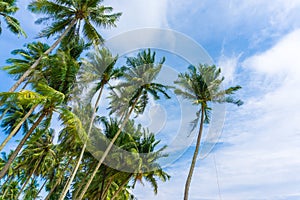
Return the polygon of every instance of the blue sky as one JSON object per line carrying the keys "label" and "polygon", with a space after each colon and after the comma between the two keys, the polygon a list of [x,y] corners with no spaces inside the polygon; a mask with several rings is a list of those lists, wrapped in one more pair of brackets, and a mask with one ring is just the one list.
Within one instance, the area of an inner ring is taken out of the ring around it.
{"label": "blue sky", "polygon": [[[240,84],[244,88],[237,94],[245,103],[242,107],[226,106],[226,117],[218,147],[203,159],[199,159],[195,171],[191,187],[190,196],[191,200],[210,199],[225,199],[231,200],[248,199],[300,199],[300,162],[299,158],[300,148],[300,129],[298,125],[300,118],[300,88],[300,62],[299,58],[300,46],[300,0],[276,0],[272,1],[254,0],[241,1],[233,0],[204,1],[192,0],[184,1],[162,0],[145,1],[141,0],[132,0],[122,1],[112,0],[107,3],[123,13],[116,29],[106,30],[99,30],[107,39],[116,35],[133,29],[150,27],[155,28],[168,28],[185,34],[193,39],[203,47],[222,70],[227,80],[225,86]],[[159,194],[154,196],[149,185],[138,184],[134,192],[138,199],[146,200],[161,199],[165,200],[182,199],[184,186],[193,148],[193,144],[180,159],[170,165],[166,169],[172,177],[168,183],[159,183]],[[17,15],[29,37],[28,39],[18,38],[4,30],[0,38],[0,66],[5,65],[5,60],[10,57],[10,51],[16,48],[20,48],[26,42],[31,42],[40,29],[33,22],[36,17],[25,10],[28,0],[18,2],[21,9]],[[0,71],[0,91],[6,91],[13,82],[4,73]],[[176,68],[175,64],[168,62],[170,66]],[[218,174],[219,190],[217,182],[216,174]]]}

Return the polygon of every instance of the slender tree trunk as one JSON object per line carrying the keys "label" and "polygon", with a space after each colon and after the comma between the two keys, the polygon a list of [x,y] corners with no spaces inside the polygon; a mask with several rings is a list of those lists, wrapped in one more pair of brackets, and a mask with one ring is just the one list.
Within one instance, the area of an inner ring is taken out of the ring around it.
{"label": "slender tree trunk", "polygon": [[45,180],[43,184],[40,188],[37,194],[35,199],[37,199],[39,194],[40,194],[42,190],[48,181],[49,180]]}
{"label": "slender tree trunk", "polygon": [[121,123],[126,115],[126,111],[129,111],[127,110],[125,111],[124,111],[120,117],[118,124],[122,124]]}
{"label": "slender tree trunk", "polygon": [[32,113],[34,110],[38,105],[34,105],[36,106],[32,106],[32,107],[29,111],[21,120],[17,125],[6,138],[2,143],[0,146],[0,152],[3,149],[10,140],[17,132],[21,126]]}
{"label": "slender tree trunk", "polygon": [[45,200],[49,200],[49,198],[50,198],[52,194],[55,190],[59,183],[57,182],[56,182],[53,187],[52,187],[50,191],[46,197]]}
{"label": "slender tree trunk", "polygon": [[[85,142],[84,140],[84,144],[83,146],[78,160],[70,178],[66,185],[66,186],[62,192],[61,196],[60,196],[59,200],[64,200],[65,197],[74,179],[79,167],[85,151],[87,144],[87,138]],[[91,119],[89,126],[88,133],[87,132],[87,137],[89,137],[90,133],[91,132],[94,120],[97,108],[100,101],[101,96],[103,91],[104,85],[102,84],[101,88],[94,107]]]}
{"label": "slender tree trunk", "polygon": [[[64,177],[60,177],[55,183],[54,186],[52,186],[50,191],[47,195],[45,199],[46,200],[48,200],[51,196],[55,190],[56,188],[60,183],[63,178]],[[63,169],[62,171],[65,172],[69,166],[72,160],[72,156],[71,155],[66,165]],[[65,174],[61,175],[64,176],[64,175]],[[59,169],[59,164],[58,167]]]}
{"label": "slender tree trunk", "polygon": [[76,200],[78,195],[85,183],[87,178],[88,178],[88,173],[89,175],[92,170],[90,168],[87,173],[85,174],[87,174],[81,182],[79,186],[78,187],[78,188],[75,193],[76,194],[72,195],[72,199]]}
{"label": "slender tree trunk", "polygon": [[105,200],[107,196],[108,192],[112,182],[113,182],[113,178],[112,176],[109,180],[109,181],[106,186],[103,194],[101,197],[101,200]]}
{"label": "slender tree trunk", "polygon": [[[9,177],[8,177],[4,184],[1,186],[4,186],[13,179],[13,176]],[[3,199],[5,197],[7,192],[8,192],[9,186],[7,186],[2,196]]]}
{"label": "slender tree trunk", "polygon": [[105,169],[103,171],[103,175],[101,188],[100,193],[100,200],[102,196],[104,191],[104,187],[105,181],[107,174],[106,173],[107,169],[105,166]]}
{"label": "slender tree trunk", "polygon": [[113,196],[110,200],[114,200],[123,189],[126,184],[127,184],[130,179],[132,175],[133,174],[129,174],[129,175],[119,187],[117,191],[115,192]]}
{"label": "slender tree trunk", "polygon": [[8,192],[9,187],[8,185],[4,192],[2,196],[3,200],[5,197],[7,192]]}
{"label": "slender tree trunk", "polygon": [[196,144],[196,148],[193,155],[192,161],[189,172],[186,182],[185,186],[184,199],[184,200],[188,200],[189,190],[193,174],[193,173],[195,166],[197,158],[199,151],[200,144],[201,140],[202,132],[203,132],[204,116],[204,109],[205,109],[203,105],[201,107],[201,115],[200,126],[198,135]]}
{"label": "slender tree trunk", "polygon": [[24,90],[27,86],[29,84],[30,78],[29,79],[23,86],[21,90]]}
{"label": "slender tree trunk", "polygon": [[71,22],[69,26],[67,28],[62,34],[53,44],[48,50],[43,53],[45,54],[41,56],[37,59],[19,79],[11,88],[9,91],[10,92],[14,92],[18,87],[32,72],[38,65],[41,61],[44,55],[48,55],[51,51],[53,51],[67,34],[75,24],[77,20],[75,17]]}
{"label": "slender tree trunk", "polygon": [[131,107],[131,108],[129,112],[125,118],[121,126],[111,141],[109,145],[106,149],[103,155],[99,161],[92,175],[82,192],[78,199],[79,200],[81,200],[82,199],[84,195],[91,183],[98,170],[107,156],[113,145],[116,140],[120,134],[122,130],[125,126],[127,122],[128,121],[130,116],[136,105],[140,96],[139,94],[135,101]]}
{"label": "slender tree trunk", "polygon": [[21,195],[27,184],[30,180],[32,176],[35,172],[39,166],[43,157],[42,155],[39,159],[38,163],[36,164],[34,168],[30,174],[27,179],[22,186],[21,189],[15,199],[18,200],[20,195]]}
{"label": "slender tree trunk", "polygon": [[27,140],[35,129],[40,123],[46,115],[46,112],[43,112],[37,120],[32,126],[30,129],[25,135],[20,142],[15,150],[9,158],[9,159],[5,165],[0,172],[0,179],[2,179],[4,177],[12,163],[17,156],[20,151]]}
{"label": "slender tree trunk", "polygon": [[[70,158],[68,162],[63,171],[63,172],[66,171],[66,170],[71,162],[72,156],[70,156]],[[71,177],[70,175],[66,182],[65,187],[64,185],[63,191],[66,189],[67,185],[67,184],[69,181]],[[72,172],[71,171],[71,173],[72,173]],[[62,178],[63,180],[63,177]]]}
{"label": "slender tree trunk", "polygon": [[[11,107],[6,108],[5,110],[0,117],[0,120],[2,120],[2,119],[8,111],[10,108]],[[0,102],[0,106],[2,104],[1,100]]]}

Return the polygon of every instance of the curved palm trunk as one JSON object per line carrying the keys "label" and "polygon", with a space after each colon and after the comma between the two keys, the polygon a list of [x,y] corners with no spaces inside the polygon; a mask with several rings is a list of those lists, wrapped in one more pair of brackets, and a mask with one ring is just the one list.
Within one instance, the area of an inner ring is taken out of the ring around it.
{"label": "curved palm trunk", "polygon": [[[2,188],[4,186],[13,179],[13,176],[12,176],[8,178],[7,179],[3,185],[2,184]],[[5,197],[7,192],[8,192],[9,187],[8,184],[2,196],[3,199]]]}
{"label": "curved palm trunk", "polygon": [[104,191],[103,196],[102,194],[100,199],[103,200],[105,200],[107,196],[109,189],[113,181],[113,177],[112,176],[109,180],[109,181],[106,186]]}
{"label": "curved palm trunk", "polygon": [[114,200],[118,195],[124,188],[130,179],[132,175],[130,173],[129,175],[119,187],[117,191],[115,193],[111,199],[112,200]]}
{"label": "curved palm trunk", "polygon": [[122,130],[125,126],[127,122],[137,103],[140,96],[139,94],[135,101],[131,107],[131,108],[124,120],[121,126],[111,141],[109,145],[106,149],[103,155],[99,161],[92,175],[82,192],[78,199],[79,200],[81,200],[86,192],[92,181],[100,167],[107,156],[113,145],[116,140],[120,134]]}
{"label": "curved palm trunk", "polygon": [[53,44],[48,50],[43,53],[45,54],[41,56],[37,59],[19,79],[10,89],[9,92],[14,92],[18,87],[32,72],[38,65],[41,61],[44,55],[47,55],[58,46],[58,45],[71,29],[75,24],[77,20],[75,17],[71,22],[69,26],[67,28],[62,34]]}
{"label": "curved palm trunk", "polygon": [[49,200],[51,196],[55,190],[56,188],[59,184],[57,181],[54,186],[53,186],[48,194],[45,199],[45,200]]}
{"label": "curved palm trunk", "polygon": [[22,187],[15,199],[17,199],[15,200],[19,199],[20,194],[21,195],[27,184],[30,180],[32,176],[35,172],[39,166],[43,157],[42,155],[39,159],[38,163],[37,163],[32,171],[25,182],[22,186]]}
{"label": "curved palm trunk", "polygon": [[[2,120],[2,119],[8,111],[10,108],[10,107],[6,109],[5,110],[0,117],[0,120]],[[2,101],[0,101],[0,105],[2,105]]]}
{"label": "curved palm trunk", "polygon": [[9,158],[7,162],[3,168],[0,172],[0,179],[2,179],[4,177],[12,163],[17,156],[20,151],[27,140],[32,133],[35,129],[40,123],[46,115],[46,112],[43,112],[38,119],[32,126],[28,132],[25,135],[20,142],[15,150]]}
{"label": "curved palm trunk", "polygon": [[201,114],[200,127],[197,139],[196,148],[193,155],[192,161],[189,172],[186,182],[185,186],[184,199],[184,200],[188,200],[189,189],[190,187],[192,177],[196,162],[199,151],[199,150],[201,139],[203,129],[204,119],[204,106],[201,106]]}
{"label": "curved palm trunk", "polygon": [[17,125],[6,138],[2,143],[0,146],[0,152],[3,149],[10,140],[18,131],[21,126],[32,113],[34,110],[38,105],[36,105],[32,107],[29,111],[21,120]]}
{"label": "curved palm trunk", "polygon": [[[61,196],[60,196],[59,200],[63,200],[65,197],[74,179],[79,167],[85,151],[87,145],[87,141],[86,139],[83,146],[78,160],[70,178],[67,183],[66,186],[62,192]],[[94,120],[97,108],[100,101],[100,100],[104,87],[103,83],[102,85],[99,94],[96,101],[95,106],[93,110],[92,117],[90,122],[88,131],[87,136],[88,138],[91,132]]]}
{"label": "curved palm trunk", "polygon": [[102,196],[104,191],[104,186],[107,175],[106,170],[107,172],[107,168],[105,166],[105,169],[103,171],[103,175],[101,187],[99,195],[100,195],[99,199],[101,199]]}
{"label": "curved palm trunk", "polygon": [[88,173],[89,175],[92,170],[90,168],[87,173],[85,174],[87,174],[81,182],[79,186],[78,187],[78,188],[75,192],[73,196],[72,194],[72,199],[75,199],[73,200],[77,199],[77,197],[79,193],[83,187],[88,177]]}
{"label": "curved palm trunk", "polygon": [[[60,177],[59,181],[56,181],[54,185],[55,186],[52,186],[50,191],[47,195],[45,199],[46,200],[48,200],[51,196],[54,191],[55,191],[56,187],[60,184],[62,178],[63,180],[63,177]],[[72,158],[70,158],[67,163],[63,170],[61,171],[65,172],[69,166],[72,160]],[[51,179],[50,181],[52,181]],[[58,167],[59,169],[59,166]]]}
{"label": "curved palm trunk", "polygon": [[37,199],[42,190],[45,186],[48,181],[49,180],[45,180],[43,184],[40,188],[37,194],[35,199]]}

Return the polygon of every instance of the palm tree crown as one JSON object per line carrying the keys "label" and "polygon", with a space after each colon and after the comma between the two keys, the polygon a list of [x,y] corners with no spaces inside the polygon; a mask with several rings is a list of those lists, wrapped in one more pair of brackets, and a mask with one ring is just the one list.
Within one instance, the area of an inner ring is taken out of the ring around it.
{"label": "palm tree crown", "polygon": [[[98,26],[107,27],[112,27],[116,26],[115,23],[121,15],[121,13],[115,13],[111,14],[113,7],[106,7],[100,4],[103,0],[87,0],[83,1],[79,0],[36,0],[29,4],[28,9],[35,13],[44,14],[48,17],[41,18],[36,21],[36,23],[40,24],[44,22],[51,22],[51,25],[41,31],[39,37],[49,37],[54,35],[63,33],[69,25],[72,27],[68,34],[66,38],[69,40],[75,35],[78,35],[80,30],[82,30],[84,36],[89,40],[99,44],[103,42],[103,38],[97,31],[94,25]],[[83,22],[83,26],[81,28],[81,22]]]}
{"label": "palm tree crown", "polygon": [[[4,0],[6,1],[1,0],[0,3],[0,15],[5,19],[3,20],[7,23],[7,27],[12,33],[25,36],[26,37],[27,37],[26,33],[23,30],[20,25],[19,21],[15,18],[10,15],[15,14],[18,9],[18,7],[16,7],[16,0]],[[0,34],[2,33],[1,20],[0,21]]]}
{"label": "palm tree crown", "polygon": [[189,172],[186,182],[185,187],[184,200],[188,200],[188,195],[192,177],[196,162],[199,151],[200,143],[203,130],[203,123],[209,123],[209,111],[212,109],[209,107],[209,103],[231,103],[235,104],[239,106],[244,103],[240,100],[236,100],[231,96],[238,90],[242,88],[240,86],[230,87],[224,90],[220,87],[225,77],[220,77],[221,73],[221,69],[216,67],[215,65],[211,66],[201,64],[197,67],[193,66],[189,66],[187,73],[182,73],[178,75],[178,80],[174,83],[181,87],[176,89],[175,88],[175,93],[191,101],[195,105],[199,105],[200,107],[196,113],[197,117],[192,123],[192,131],[198,124],[200,119],[200,126],[195,149],[193,156],[192,161]]}

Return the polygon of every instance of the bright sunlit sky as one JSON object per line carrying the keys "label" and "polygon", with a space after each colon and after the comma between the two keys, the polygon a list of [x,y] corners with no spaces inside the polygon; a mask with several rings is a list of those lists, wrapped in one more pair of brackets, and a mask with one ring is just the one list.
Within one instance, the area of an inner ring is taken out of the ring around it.
{"label": "bright sunlit sky", "polygon": [[[221,68],[226,79],[225,87],[240,84],[243,88],[236,96],[244,101],[244,105],[240,107],[232,106],[227,106],[225,123],[217,146],[207,157],[198,160],[191,185],[190,194],[190,200],[215,199],[231,200],[260,199],[274,199],[283,200],[300,199],[300,130],[299,126],[300,116],[300,53],[300,0],[275,0],[271,1],[261,0],[220,0],[216,1],[206,0],[189,0],[185,1],[163,0],[128,0],[124,1],[110,0],[103,4],[114,6],[115,10],[123,12],[117,28],[109,30],[98,30],[106,39],[123,32],[139,28],[151,27],[171,29],[182,33],[193,39],[203,47],[211,57],[216,65]],[[141,200],[171,200],[182,199],[185,182],[194,147],[193,144],[183,156],[164,169],[172,176],[168,183],[159,183],[158,195],[154,195],[150,186],[145,181],[145,185],[137,184],[134,194]],[[41,28],[33,23],[38,16],[31,14],[26,8],[29,0],[19,0],[18,5],[20,9],[16,16],[29,37],[25,39],[14,35],[4,29],[0,39],[0,66],[4,66],[7,58],[11,57],[10,52],[17,48],[21,48],[24,43],[32,42]],[[14,81],[1,70],[0,75],[0,91],[7,91]],[[170,66],[176,59],[169,61]],[[51,44],[52,40],[43,40]],[[169,119],[174,119],[171,112]]]}

